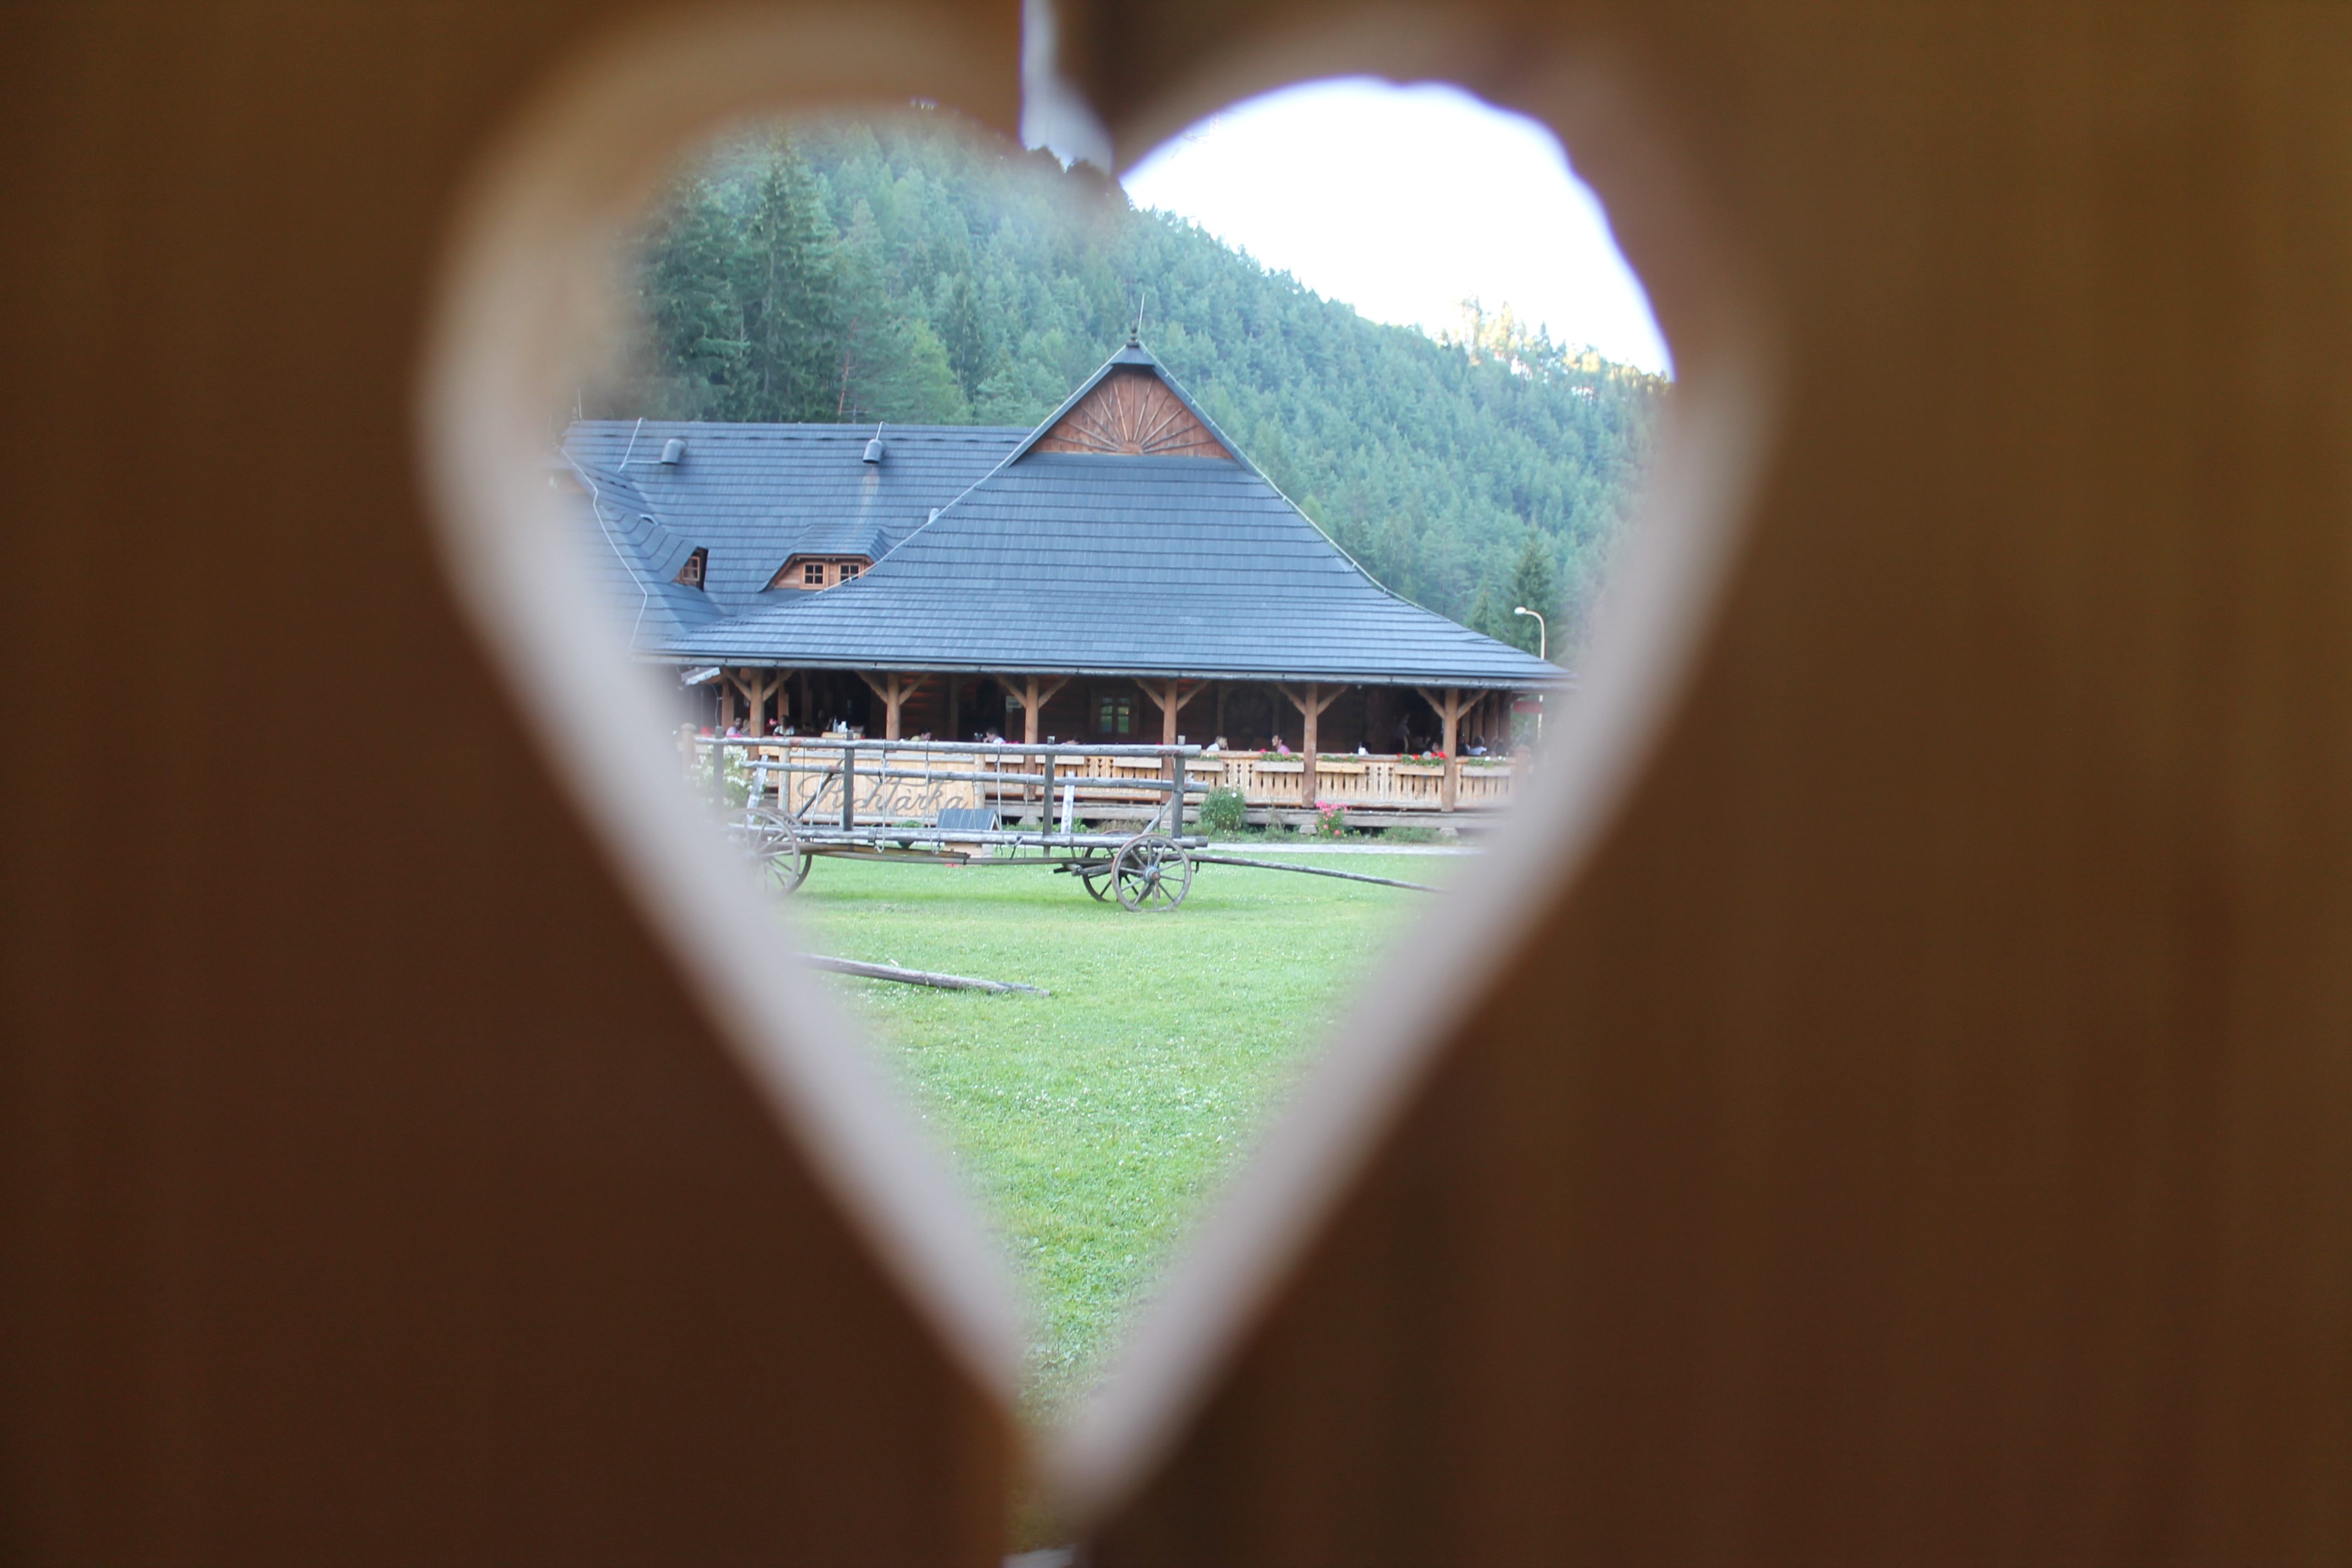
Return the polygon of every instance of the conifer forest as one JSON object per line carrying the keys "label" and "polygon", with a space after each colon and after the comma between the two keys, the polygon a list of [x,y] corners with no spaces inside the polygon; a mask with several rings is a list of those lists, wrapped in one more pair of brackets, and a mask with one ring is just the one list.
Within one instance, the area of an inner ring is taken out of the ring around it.
{"label": "conifer forest", "polygon": [[1143,341],[1254,463],[1382,584],[1419,603],[1532,651],[1537,627],[1515,605],[1548,613],[1554,657],[1572,654],[1649,459],[1667,380],[1521,328],[1508,311],[1465,302],[1459,328],[1442,336],[1368,321],[1176,216],[1132,208],[1119,186],[1098,172],[992,138],[945,112],[923,110],[740,132],[670,179],[621,258],[636,327],[616,371],[582,398],[589,416],[751,421],[1035,426],[1140,326]]}

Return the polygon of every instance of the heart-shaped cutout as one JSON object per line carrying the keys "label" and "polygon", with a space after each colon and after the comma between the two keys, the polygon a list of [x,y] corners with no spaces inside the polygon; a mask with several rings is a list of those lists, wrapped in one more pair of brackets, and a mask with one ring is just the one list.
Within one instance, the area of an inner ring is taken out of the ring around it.
{"label": "heart-shaped cutout", "polygon": [[[585,63],[489,166],[456,248],[425,385],[425,432],[457,587],[659,929],[692,969],[770,1102],[951,1348],[1011,1405],[1019,1353],[1018,1313],[980,1222],[841,1016],[777,971],[763,910],[679,797],[672,757],[646,742],[669,717],[584,606],[592,589],[549,500],[533,447],[598,289],[590,263],[615,218],[650,183],[651,159],[598,169],[596,156],[619,145],[676,147],[683,129],[760,100],[839,89],[844,77],[809,78],[803,51],[772,22],[752,51],[723,24],[676,34]],[[1685,658],[1727,550],[1725,521],[1759,429],[1754,385],[1731,377],[1713,402],[1690,398],[1686,395],[1675,461],[1653,498],[1644,549],[1627,563],[1609,634],[1593,651],[1586,693],[1566,716],[1553,764],[1467,899],[1422,933],[1411,965],[1391,965],[1376,981],[1288,1115],[1166,1284],[1113,1381],[1049,1447],[1053,1472],[1081,1509],[1097,1508],[1132,1480],[1192,1405],[1290,1256],[1410,1089],[1451,1011],[1445,985],[1474,985],[1503,958],[1522,919],[1559,886],[1622,787]],[[677,88],[708,79],[713,50],[728,58],[737,93],[679,103]],[[928,98],[952,100],[953,68],[935,58],[912,76]]]}

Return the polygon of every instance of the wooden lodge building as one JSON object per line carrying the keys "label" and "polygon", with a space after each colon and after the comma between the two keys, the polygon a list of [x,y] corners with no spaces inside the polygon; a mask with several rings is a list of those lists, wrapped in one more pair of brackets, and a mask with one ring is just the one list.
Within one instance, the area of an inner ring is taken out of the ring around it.
{"label": "wooden lodge building", "polygon": [[704,676],[706,721],[757,734],[854,726],[875,737],[1223,743],[1226,748],[1386,753],[1504,745],[1513,698],[1559,685],[1565,671],[1397,596],[1376,583],[1260,473],[1144,348],[1130,341],[1037,429],[580,421],[568,431],[554,481],[581,497],[583,531],[606,598],[640,655]]}

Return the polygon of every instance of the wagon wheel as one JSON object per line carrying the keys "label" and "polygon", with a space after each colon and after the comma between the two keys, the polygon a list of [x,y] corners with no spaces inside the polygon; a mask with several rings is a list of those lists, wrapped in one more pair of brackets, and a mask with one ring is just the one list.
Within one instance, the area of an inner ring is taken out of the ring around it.
{"label": "wagon wheel", "polygon": [[1108,881],[1115,863],[1110,857],[1097,857],[1076,862],[1073,868],[1075,875],[1078,876],[1090,896],[1100,902],[1110,897]]}
{"label": "wagon wheel", "polygon": [[1113,864],[1113,880],[1120,903],[1130,911],[1171,912],[1181,904],[1188,891],[1193,869],[1190,858],[1181,846],[1163,836],[1146,834],[1130,840],[1120,848]]}
{"label": "wagon wheel", "polygon": [[789,818],[764,811],[746,814],[746,847],[761,884],[783,895],[796,890],[806,879],[812,865],[812,856],[800,840]]}

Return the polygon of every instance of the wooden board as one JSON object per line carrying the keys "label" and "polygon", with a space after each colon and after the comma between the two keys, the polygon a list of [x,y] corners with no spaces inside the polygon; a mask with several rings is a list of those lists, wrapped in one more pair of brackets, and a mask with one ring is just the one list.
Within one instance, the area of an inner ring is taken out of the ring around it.
{"label": "wooden board", "polygon": [[[1100,1564],[2316,1563],[2352,1559],[2352,16],[2306,6],[1643,4],[1553,8],[1555,57],[1517,36],[1370,31],[1349,41],[1346,69],[1407,74],[1447,58],[1491,94],[1564,127],[1672,334],[1691,435],[1736,428],[1747,352],[1713,269],[1743,258],[1784,359],[1750,535],[1687,691],[1585,875],[1545,899],[1501,973],[1469,996],[1440,968],[1447,1040],[1215,1384],[1096,1543]],[[1136,148],[1266,80],[1216,44],[1236,27],[1304,74],[1342,74],[1254,5],[1104,9],[1083,71]],[[1305,1182],[1279,1152],[1234,1188],[1234,1235]],[[1202,1316],[1182,1277],[1160,1285],[1167,1354]],[[1349,1099],[1337,1077],[1298,1091],[1303,1125]],[[1345,1027],[1376,1030],[1407,988],[1383,987]]]}
{"label": "wooden board", "polygon": [[[370,13],[196,3],[166,13],[110,5],[0,21],[0,189],[19,216],[0,240],[0,410],[41,458],[17,504],[49,520],[0,588],[0,1552],[8,1563],[812,1563],[995,1564],[1008,1446],[999,1406],[940,1343],[705,1013],[709,994],[647,928],[457,607],[425,519],[415,416],[421,329],[464,182],[530,91],[627,6],[534,3],[499,12],[427,3]],[[883,100],[929,93],[1012,123],[1018,8],[892,9],[859,38],[787,16],[721,52],[772,70],[817,54]],[[68,570],[107,577],[108,633],[33,583]],[[127,788],[111,757],[168,757],[168,790]],[[242,446],[243,480],[206,495],[186,481]],[[87,692],[136,694],[100,716]]]}

